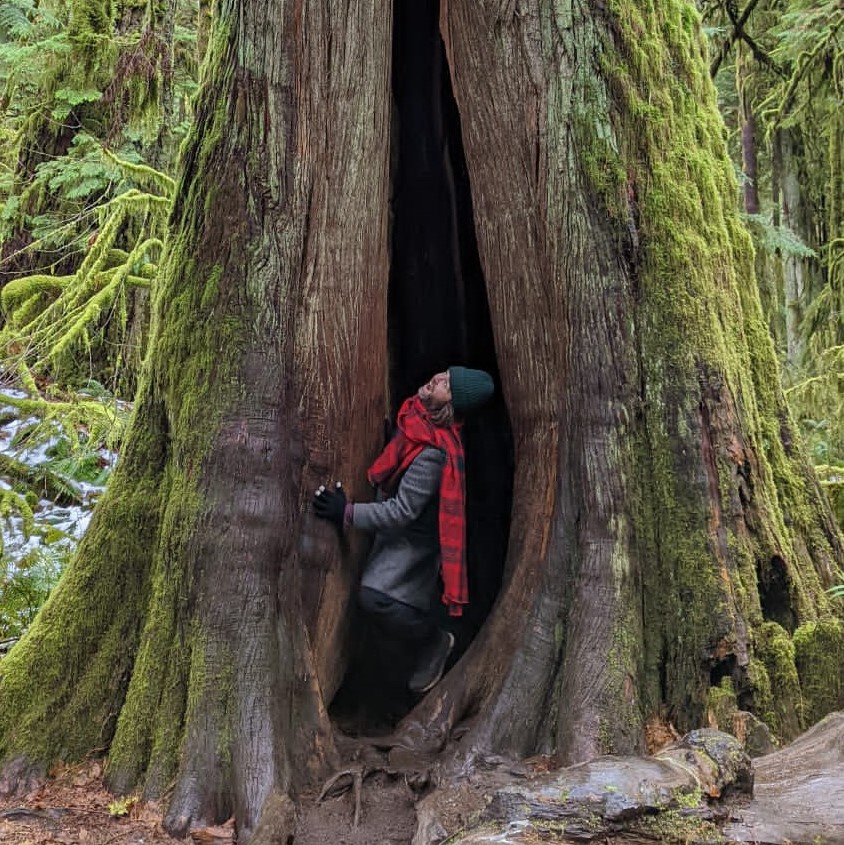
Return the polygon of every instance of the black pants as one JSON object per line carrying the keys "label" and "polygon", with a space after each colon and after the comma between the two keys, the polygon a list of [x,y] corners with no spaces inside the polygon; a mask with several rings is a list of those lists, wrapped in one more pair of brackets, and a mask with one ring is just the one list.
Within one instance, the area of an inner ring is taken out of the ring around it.
{"label": "black pants", "polygon": [[374,589],[362,586],[359,591],[359,604],[380,629],[390,636],[400,638],[414,645],[422,645],[432,640],[438,627],[433,614],[419,609],[395,599],[386,594]]}

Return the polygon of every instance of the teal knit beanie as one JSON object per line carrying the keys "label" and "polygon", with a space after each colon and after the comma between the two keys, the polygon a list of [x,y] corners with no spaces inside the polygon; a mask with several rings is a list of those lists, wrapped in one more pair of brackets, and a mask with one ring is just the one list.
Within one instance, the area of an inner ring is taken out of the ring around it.
{"label": "teal knit beanie", "polygon": [[462,415],[484,404],[494,394],[494,386],[492,377],[486,371],[458,366],[453,366],[449,368],[452,403],[456,414]]}

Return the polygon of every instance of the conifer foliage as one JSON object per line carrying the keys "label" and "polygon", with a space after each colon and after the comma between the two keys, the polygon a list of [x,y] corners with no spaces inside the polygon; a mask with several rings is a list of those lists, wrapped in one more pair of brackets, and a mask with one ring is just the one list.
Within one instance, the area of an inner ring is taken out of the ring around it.
{"label": "conifer foliage", "polygon": [[730,135],[735,164],[743,170],[745,209],[758,251],[757,270],[772,333],[780,355],[788,398],[814,459],[826,478],[841,477],[844,463],[844,320],[844,152],[841,145],[844,134],[844,16],[835,0],[748,0],[743,4],[716,0],[702,4],[712,39],[715,71],[723,110],[733,131]]}

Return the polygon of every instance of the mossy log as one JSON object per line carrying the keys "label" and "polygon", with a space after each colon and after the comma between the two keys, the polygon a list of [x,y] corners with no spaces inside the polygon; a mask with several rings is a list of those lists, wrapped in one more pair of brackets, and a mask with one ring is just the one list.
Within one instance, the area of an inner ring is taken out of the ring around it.
{"label": "mossy log", "polygon": [[[508,786],[494,787],[502,773],[473,773],[472,790],[484,794],[484,808],[464,820],[450,811],[460,791],[459,779],[421,802],[419,809],[420,824],[413,845],[432,845],[446,835],[449,842],[477,845],[488,842],[531,843],[553,839],[563,841],[605,841],[614,837],[684,843],[722,842],[718,823],[730,817],[730,807],[720,800],[730,795],[751,794],[753,783],[750,759],[734,737],[714,730],[697,730],[650,758],[606,757],[546,774],[528,775],[520,782],[511,776]],[[450,810],[447,826],[433,823],[440,802]],[[439,838],[429,838],[424,831],[440,830]]]}

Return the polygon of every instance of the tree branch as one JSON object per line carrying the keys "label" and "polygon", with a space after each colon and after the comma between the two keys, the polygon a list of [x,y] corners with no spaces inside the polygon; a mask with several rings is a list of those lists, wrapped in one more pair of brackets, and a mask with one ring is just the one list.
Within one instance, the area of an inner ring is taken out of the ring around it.
{"label": "tree branch", "polygon": [[744,31],[744,27],[751,13],[758,3],[758,0],[750,0],[740,16],[737,16],[735,5],[731,2],[725,3],[724,7],[733,25],[732,31],[721,47],[718,54],[711,64],[710,69],[710,77],[715,77],[722,63],[729,53],[733,45],[740,38],[747,43],[756,59],[772,69],[779,74],[780,70],[773,61],[756,43],[753,38]]}

